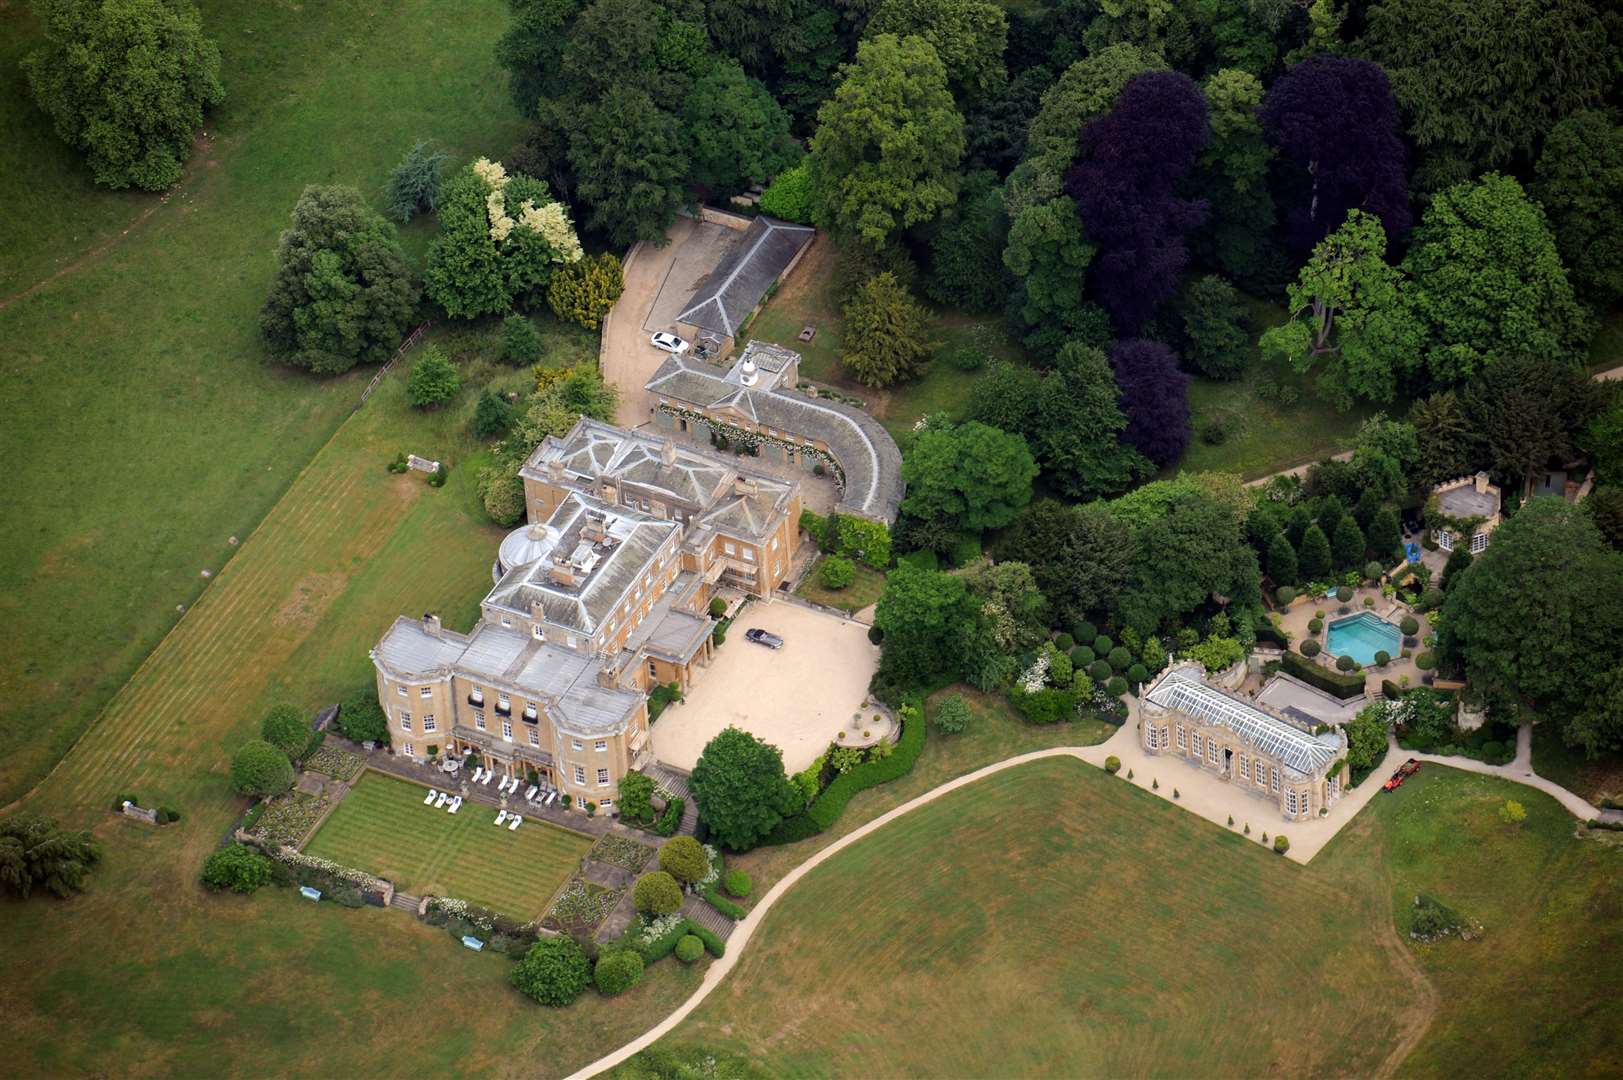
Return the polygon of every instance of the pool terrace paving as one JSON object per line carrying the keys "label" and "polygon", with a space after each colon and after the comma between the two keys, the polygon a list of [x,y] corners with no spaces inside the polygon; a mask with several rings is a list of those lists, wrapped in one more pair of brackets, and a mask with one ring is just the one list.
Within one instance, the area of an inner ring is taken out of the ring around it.
{"label": "pool terrace paving", "polygon": [[[1328,596],[1319,600],[1300,599],[1281,614],[1280,627],[1290,635],[1290,649],[1299,652],[1300,643],[1310,637],[1309,622],[1322,610],[1325,627],[1316,638],[1322,646],[1326,646],[1329,624],[1336,620],[1367,611],[1396,626],[1405,615],[1413,614],[1420,624],[1412,646],[1404,638],[1402,647],[1411,649],[1410,657],[1396,656],[1384,667],[1365,666],[1363,670],[1366,678],[1366,694],[1373,698],[1379,695],[1382,678],[1401,683],[1406,675],[1410,685],[1420,685],[1424,674],[1414,663],[1414,656],[1425,649],[1423,643],[1432,630],[1428,617],[1393,598],[1384,597],[1377,586],[1363,586],[1354,590],[1351,600],[1345,605]],[[1335,670],[1335,658],[1325,650],[1313,661],[1329,670]],[[1374,601],[1374,607],[1365,607],[1366,598]]]}

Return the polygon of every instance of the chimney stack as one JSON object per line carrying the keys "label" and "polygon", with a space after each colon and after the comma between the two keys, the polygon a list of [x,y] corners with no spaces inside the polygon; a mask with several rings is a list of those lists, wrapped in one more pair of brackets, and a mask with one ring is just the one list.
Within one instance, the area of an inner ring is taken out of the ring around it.
{"label": "chimney stack", "polygon": [[661,449],[661,461],[665,466],[670,467],[675,465],[677,456],[675,443],[673,439],[667,437],[664,442]]}
{"label": "chimney stack", "polygon": [[436,637],[440,635],[441,631],[441,620],[437,615],[430,613],[425,613],[422,617],[422,627],[424,631]]}

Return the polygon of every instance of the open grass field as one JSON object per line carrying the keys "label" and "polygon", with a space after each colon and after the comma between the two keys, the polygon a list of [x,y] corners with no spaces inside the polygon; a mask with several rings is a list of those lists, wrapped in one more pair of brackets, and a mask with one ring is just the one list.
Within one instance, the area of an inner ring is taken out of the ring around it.
{"label": "open grass field", "polygon": [[307,844],[305,853],[371,872],[409,893],[455,896],[527,921],[541,916],[551,898],[591,848],[595,839],[532,819],[524,821],[516,832],[492,824],[496,813],[483,804],[465,803],[456,815],[423,804],[424,786],[369,770],[339,804]]}
{"label": "open grass field", "polygon": [[[1623,1062],[1623,1004],[1607,988],[1623,930],[1623,847],[1573,839],[1573,821],[1552,799],[1494,778],[1429,767],[1392,797],[1380,796],[1309,868],[1299,867],[1079,763],[1061,758],[1011,769],[913,812],[814,871],[778,904],[728,979],[658,1049],[690,1057],[697,1047],[750,1057],[770,1075],[1370,1075],[1389,1065],[1419,1075],[1616,1075]],[[1409,944],[1407,907],[1416,891],[1433,896],[1484,926],[1480,940]],[[1522,830],[1506,831],[1495,810],[1508,795],[1530,811]]]}
{"label": "open grass field", "polygon": [[[301,190],[309,183],[352,184],[376,198],[388,170],[416,138],[436,139],[457,158],[504,153],[523,129],[491,51],[507,20],[502,0],[362,0],[341,4],[234,4],[204,0],[203,25],[221,46],[227,99],[206,125],[184,180],[168,194],[111,192],[94,188],[77,156],[57,143],[28,95],[15,62],[38,41],[39,27],[26,2],[0,5],[0,247],[0,398],[8,405],[0,449],[9,463],[6,513],[0,516],[0,623],[8,627],[7,660],[0,670],[0,805],[21,794],[49,770],[205,587],[202,570],[218,572],[285,491],[353,407],[370,371],[322,381],[266,365],[255,318],[271,282],[276,241]],[[408,249],[421,252],[434,224],[420,221],[405,231]]]}

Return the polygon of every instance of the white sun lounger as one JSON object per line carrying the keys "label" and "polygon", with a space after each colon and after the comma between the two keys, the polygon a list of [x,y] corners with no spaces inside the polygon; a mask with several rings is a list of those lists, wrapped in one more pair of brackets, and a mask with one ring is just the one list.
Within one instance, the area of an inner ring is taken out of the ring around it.
{"label": "white sun lounger", "polygon": [[511,823],[507,826],[509,831],[514,831],[522,824],[523,820],[522,815],[512,815]]}
{"label": "white sun lounger", "polygon": [[448,807],[448,813],[456,814],[463,802],[463,796],[456,796],[451,802]]}
{"label": "white sun lounger", "polygon": [[424,806],[434,802],[435,798],[439,794],[437,790],[430,788],[423,801]]}
{"label": "white sun lounger", "polygon": [[545,803],[546,806],[551,806],[557,798],[559,793],[555,790],[549,792],[546,798]]}
{"label": "white sun lounger", "polygon": [[531,785],[527,791],[525,797],[527,801],[533,801],[539,789],[537,785]]}
{"label": "white sun lounger", "polygon": [[493,770],[488,770],[483,779],[483,783],[488,786],[491,780],[496,776]]}
{"label": "white sun lounger", "polygon": [[505,824],[509,816],[507,811],[501,810],[494,822],[494,824],[499,826]]}
{"label": "white sun lounger", "polygon": [[503,777],[498,783],[498,790],[504,793],[508,791],[509,784],[513,781],[510,777]]}
{"label": "white sun lounger", "polygon": [[444,806],[452,797],[446,792],[439,792],[434,805],[436,809]]}
{"label": "white sun lounger", "polygon": [[472,777],[473,782],[479,782],[483,779],[484,771],[482,766],[477,766]]}

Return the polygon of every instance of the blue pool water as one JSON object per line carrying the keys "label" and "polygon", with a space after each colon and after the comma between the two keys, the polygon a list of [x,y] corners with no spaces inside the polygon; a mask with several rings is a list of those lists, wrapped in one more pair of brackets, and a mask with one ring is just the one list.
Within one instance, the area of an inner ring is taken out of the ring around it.
{"label": "blue pool water", "polygon": [[1347,655],[1362,665],[1373,664],[1377,651],[1386,651],[1390,657],[1397,658],[1401,652],[1401,634],[1398,628],[1371,613],[1365,612],[1331,622],[1328,628],[1326,651],[1335,656]]}

